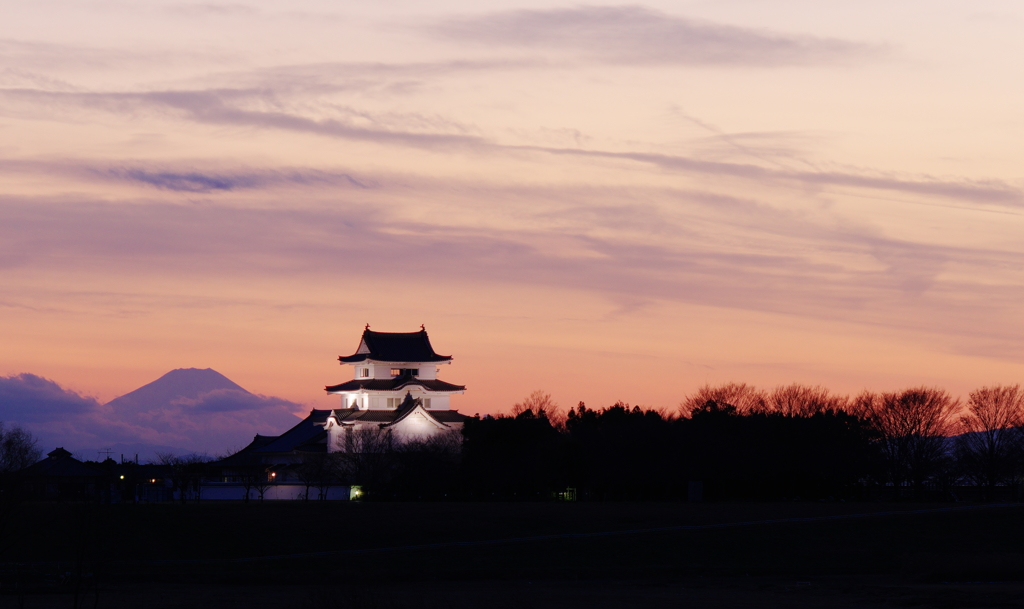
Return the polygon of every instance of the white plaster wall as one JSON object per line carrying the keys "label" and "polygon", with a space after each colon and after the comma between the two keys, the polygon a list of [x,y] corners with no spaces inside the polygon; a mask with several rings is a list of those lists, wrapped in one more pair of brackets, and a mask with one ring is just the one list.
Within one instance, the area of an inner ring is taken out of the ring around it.
{"label": "white plaster wall", "polygon": [[435,394],[418,387],[411,386],[403,388],[399,391],[387,392],[377,392],[362,394],[353,392],[337,394],[339,399],[337,408],[348,408],[354,400],[356,408],[365,409],[387,409],[387,398],[394,398],[403,399],[408,391],[415,398],[431,398],[430,410],[446,410],[451,409],[450,394]]}
{"label": "white plaster wall", "polygon": [[[218,484],[203,484],[202,489],[201,501],[244,501],[245,490],[243,486],[234,484]],[[303,500],[306,490],[305,484],[277,484],[271,486],[265,491],[264,500]],[[328,488],[326,500],[349,500],[350,486],[333,486]],[[310,488],[310,500],[316,500],[319,492],[316,488]],[[259,499],[259,493],[254,489],[250,489],[250,501]]]}
{"label": "white plaster wall", "polygon": [[419,362],[374,362],[370,363],[364,363],[352,364],[353,368],[353,379],[368,378],[359,376],[359,369],[367,367],[371,370],[369,378],[378,379],[390,379],[395,377],[391,373],[391,369],[418,369],[417,377],[423,379],[428,379],[432,380],[437,378],[438,370],[438,364]]}
{"label": "white plaster wall", "polygon": [[363,395],[358,392],[340,392],[332,394],[339,396],[338,408],[346,408],[353,407],[351,402],[355,402],[354,408],[362,408],[365,400]]}
{"label": "white plaster wall", "polygon": [[433,380],[437,378],[438,366],[431,364],[422,364],[419,366],[420,372],[418,378],[426,380]]}

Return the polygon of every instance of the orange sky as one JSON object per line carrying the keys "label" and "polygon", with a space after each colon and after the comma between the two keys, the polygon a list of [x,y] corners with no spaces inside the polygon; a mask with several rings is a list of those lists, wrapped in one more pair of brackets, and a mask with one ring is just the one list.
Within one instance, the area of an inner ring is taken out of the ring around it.
{"label": "orange sky", "polygon": [[365,322],[380,331],[413,331],[425,324],[438,351],[456,358],[441,378],[469,386],[452,404],[466,414],[499,412],[536,389],[548,390],[561,405],[628,403],[671,408],[703,382],[741,381],[767,387],[797,381],[850,392],[928,384],[962,395],[983,384],[1020,382],[1024,376],[1022,135],[1022,85],[1013,76],[1024,49],[1024,8],[1013,2],[676,1],[626,5],[534,2],[341,3],[337,2],[41,2],[6,8],[0,39],[0,376],[30,372],[105,402],[180,367],[214,368],[249,390],[318,408],[334,405],[321,388],[351,378],[335,359],[354,350]]}

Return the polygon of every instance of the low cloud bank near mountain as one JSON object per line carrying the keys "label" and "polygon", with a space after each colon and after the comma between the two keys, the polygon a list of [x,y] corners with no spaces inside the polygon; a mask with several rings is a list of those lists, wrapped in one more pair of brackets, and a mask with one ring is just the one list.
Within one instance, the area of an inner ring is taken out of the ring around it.
{"label": "low cloud bank near mountain", "polygon": [[40,447],[45,451],[61,446],[87,459],[96,459],[99,449],[110,448],[116,457],[120,454],[134,458],[136,452],[142,460],[153,458],[157,452],[221,454],[248,443],[256,433],[275,435],[286,430],[300,420],[292,413],[304,411],[303,405],[279,398],[252,394],[212,369],[179,369],[170,372],[155,381],[105,404],[61,386],[54,381],[29,373],[0,377],[0,420],[25,427],[40,439]]}

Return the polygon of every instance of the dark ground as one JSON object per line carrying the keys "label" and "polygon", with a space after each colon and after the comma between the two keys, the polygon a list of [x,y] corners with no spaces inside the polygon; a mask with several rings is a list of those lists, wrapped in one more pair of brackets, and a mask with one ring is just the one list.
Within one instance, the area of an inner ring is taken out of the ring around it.
{"label": "dark ground", "polygon": [[[1024,607],[1024,506],[978,507],[959,504],[801,503],[580,503],[396,503],[141,505],[28,504],[6,521],[0,548],[0,607],[75,607],[93,607],[183,608],[188,607],[308,607],[365,609],[432,608],[610,607]],[[712,528],[481,543],[525,537],[872,513],[871,517],[749,524]],[[336,552],[329,555],[261,558],[313,552]]]}

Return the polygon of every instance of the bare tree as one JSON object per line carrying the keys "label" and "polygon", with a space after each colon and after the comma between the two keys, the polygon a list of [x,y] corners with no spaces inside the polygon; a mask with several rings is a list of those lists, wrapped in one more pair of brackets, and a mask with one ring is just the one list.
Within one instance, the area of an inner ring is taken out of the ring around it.
{"label": "bare tree", "polygon": [[553,400],[550,394],[540,390],[536,390],[520,402],[515,403],[512,407],[512,416],[518,416],[529,410],[535,417],[546,416],[554,427],[559,428],[563,426],[566,419],[566,416],[559,405]]}
{"label": "bare tree", "polygon": [[956,449],[958,461],[969,478],[977,484],[985,487],[988,494],[999,484],[1009,482],[1015,478],[1021,466],[1024,446],[1019,428],[1024,424],[1024,392],[1019,385],[984,387],[971,392],[967,404],[967,413],[960,417],[960,434],[957,438]]}
{"label": "bare tree", "polygon": [[856,416],[864,420],[872,420],[875,405],[879,399],[879,395],[868,390],[865,390],[849,399],[846,408],[847,412]]}
{"label": "bare tree", "polygon": [[463,437],[459,430],[452,429],[433,434],[422,439],[405,442],[399,445],[396,449],[406,452],[426,452],[449,455],[456,458],[461,452]]}
{"label": "bare tree", "polygon": [[947,456],[946,437],[952,430],[952,419],[960,404],[959,400],[953,398],[944,390],[938,388],[918,387],[896,392],[886,392],[879,394],[863,393],[855,399],[856,407],[866,414],[870,423],[880,436],[880,445],[886,478],[896,487],[909,482],[920,492],[925,481],[939,473]]}
{"label": "bare tree", "polygon": [[261,469],[254,469],[251,484],[251,488],[257,492],[258,498],[261,503],[264,502],[265,494],[274,483],[269,471],[270,467],[266,466]]}
{"label": "bare tree", "polygon": [[243,491],[243,502],[248,503],[251,498],[251,491],[258,485],[265,481],[267,477],[266,466],[261,463],[258,459],[250,459],[245,462],[234,466],[234,477],[242,487]]}
{"label": "bare tree", "polygon": [[422,499],[447,496],[447,492],[454,490],[461,462],[462,450],[462,431],[448,429],[423,437],[407,438],[396,444],[394,459],[395,468],[389,489],[393,497],[411,499]]}
{"label": "bare tree", "polygon": [[317,500],[325,500],[328,489],[336,478],[337,468],[331,453],[302,453],[300,464],[295,470],[296,475],[305,485],[304,501],[308,501],[311,488],[316,488],[318,492]]}
{"label": "bare tree", "polygon": [[818,413],[822,413],[830,411],[835,412],[846,410],[850,398],[844,396],[834,395],[826,388],[822,386],[810,386],[793,383],[789,385],[779,386],[766,394],[763,401],[762,407],[765,412],[778,413],[790,416],[808,417]]}
{"label": "bare tree", "polygon": [[372,486],[383,485],[390,481],[394,472],[395,462],[395,452],[398,442],[391,429],[379,426],[366,426],[358,429],[350,428],[338,438],[337,464],[339,476],[349,484]]}
{"label": "bare tree", "polygon": [[738,413],[743,414],[764,410],[765,393],[753,386],[742,383],[727,383],[715,386],[706,383],[681,401],[678,408],[681,417],[690,417],[693,412],[705,409],[709,402],[713,402],[719,406],[726,405],[734,407]]}
{"label": "bare tree", "polygon": [[19,512],[21,504],[27,497],[24,480],[16,473],[41,459],[41,451],[37,448],[38,441],[31,433],[16,425],[8,428],[0,420],[0,553],[6,552],[9,541],[6,532],[8,526],[15,526],[15,515]]}
{"label": "bare tree", "polygon": [[206,471],[206,465],[212,460],[208,456],[195,453],[181,456],[176,456],[171,453],[157,453],[158,463],[169,466],[171,470],[173,489],[179,491],[179,500],[184,505],[191,496],[198,503],[201,498],[202,478]]}
{"label": "bare tree", "polygon": [[40,460],[42,455],[38,447],[38,441],[31,433],[17,425],[7,428],[4,423],[0,420],[0,473],[9,473],[18,471]]}

